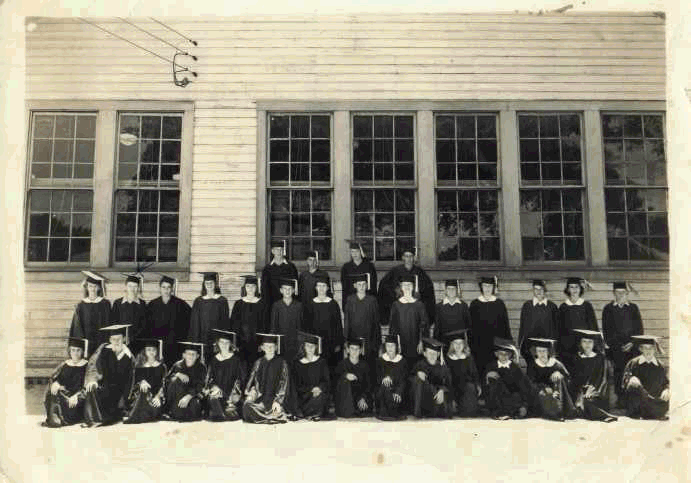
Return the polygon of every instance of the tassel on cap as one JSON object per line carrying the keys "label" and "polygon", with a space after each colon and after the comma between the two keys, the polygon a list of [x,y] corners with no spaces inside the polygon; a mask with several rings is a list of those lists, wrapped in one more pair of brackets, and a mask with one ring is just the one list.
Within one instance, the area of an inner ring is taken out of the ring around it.
{"label": "tassel on cap", "polygon": [[587,279],[583,278],[580,280],[583,287],[589,290],[594,290],[594,288],[593,286]]}
{"label": "tassel on cap", "polygon": [[626,287],[629,292],[631,292],[637,296],[639,296],[639,294],[635,288],[631,283],[627,281],[626,283]]}

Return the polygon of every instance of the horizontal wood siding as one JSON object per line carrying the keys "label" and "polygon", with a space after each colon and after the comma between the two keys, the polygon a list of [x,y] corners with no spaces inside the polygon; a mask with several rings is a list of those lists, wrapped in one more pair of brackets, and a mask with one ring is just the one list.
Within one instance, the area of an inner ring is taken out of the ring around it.
{"label": "horizontal wood siding", "polygon": [[[26,19],[37,27],[26,35],[26,97],[32,100],[194,100],[190,282],[180,282],[179,294],[191,303],[199,289],[199,271],[215,269],[223,273],[224,293],[233,301],[239,296],[239,274],[254,272],[256,257],[257,100],[304,100],[327,101],[360,100],[597,100],[656,101],[665,100],[665,22],[653,14],[472,14],[388,14],[317,16],[263,16],[167,18],[164,22],[195,39],[200,45],[189,50],[200,59],[190,65],[200,76],[185,89],[172,86],[170,65],[76,19],[44,18]],[[57,281],[48,273],[29,275],[26,284],[27,376],[43,376],[61,358],[74,304],[81,296],[75,281]],[[645,325],[660,334],[667,332],[666,272],[647,272],[638,286]],[[164,56],[172,58],[173,50],[117,19],[93,19],[98,24]],[[507,301],[515,335],[521,303],[531,295],[525,282],[514,281],[503,286],[501,296]],[[148,19],[129,19],[154,34],[187,49],[177,36]],[[599,314],[611,295],[603,277],[591,297]],[[145,299],[156,297],[156,283],[145,284]],[[477,294],[473,284],[464,284],[467,301]],[[109,297],[114,299],[121,295],[111,286]]]}

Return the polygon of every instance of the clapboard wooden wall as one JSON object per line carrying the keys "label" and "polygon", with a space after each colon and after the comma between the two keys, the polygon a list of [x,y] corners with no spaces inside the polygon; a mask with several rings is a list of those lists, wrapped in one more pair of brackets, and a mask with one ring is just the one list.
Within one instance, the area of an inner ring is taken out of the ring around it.
{"label": "clapboard wooden wall", "polygon": [[[194,100],[193,168],[191,238],[191,278],[204,269],[223,272],[230,300],[238,297],[237,275],[254,271],[256,259],[256,183],[257,169],[256,100],[598,100],[661,101],[665,100],[665,53],[664,20],[653,14],[380,14],[325,16],[279,16],[166,18],[164,22],[198,41],[198,48],[182,43],[176,35],[148,19],[130,19],[147,30],[190,51],[200,59],[193,67],[199,74],[198,81],[183,89],[172,86],[170,65],[78,19],[27,18],[26,51],[26,97],[31,100]],[[58,282],[51,273],[28,273],[26,285],[27,376],[46,375],[47,369],[61,358],[73,307],[80,296],[77,282]],[[638,281],[642,312],[652,330],[667,333],[667,271],[617,273]],[[121,21],[113,18],[88,20],[169,58],[173,50]],[[530,296],[527,271],[503,288],[513,322],[517,323],[521,303]],[[597,289],[592,295],[598,313],[611,296],[607,282],[613,274],[593,274]],[[180,294],[191,303],[199,287],[198,281],[181,282]],[[467,302],[477,294],[473,283],[465,286]],[[145,297],[152,299],[156,285],[147,283]],[[119,284],[111,288],[111,300],[121,295]]]}

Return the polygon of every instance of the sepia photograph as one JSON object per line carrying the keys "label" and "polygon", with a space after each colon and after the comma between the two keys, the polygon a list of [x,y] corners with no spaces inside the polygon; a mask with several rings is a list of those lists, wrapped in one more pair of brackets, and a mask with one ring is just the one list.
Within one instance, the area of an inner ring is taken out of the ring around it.
{"label": "sepia photograph", "polygon": [[98,5],[94,2],[0,3],[8,53],[3,61],[5,119],[3,272],[0,277],[5,422],[0,473],[9,481],[158,481],[221,480],[500,481],[688,481],[691,433],[688,411],[688,346],[691,308],[686,205],[691,163],[688,153],[691,8],[664,0],[612,3],[561,1],[539,4],[415,2],[222,6]]}

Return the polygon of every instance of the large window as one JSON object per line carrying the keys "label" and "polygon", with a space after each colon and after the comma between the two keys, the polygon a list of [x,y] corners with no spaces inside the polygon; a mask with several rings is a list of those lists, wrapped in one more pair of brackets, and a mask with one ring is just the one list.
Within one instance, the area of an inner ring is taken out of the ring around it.
{"label": "large window", "polygon": [[608,243],[609,259],[613,261],[667,260],[669,252],[669,238],[667,218],[667,185],[663,127],[664,123],[662,114],[618,113],[602,114],[602,126],[604,149]]}
{"label": "large window", "polygon": [[270,241],[286,240],[289,259],[304,260],[309,250],[318,250],[321,260],[329,260],[331,256],[332,219],[331,214],[331,116],[323,114],[270,114],[268,121],[268,172],[269,184],[268,201]]}
{"label": "large window", "polygon": [[577,113],[520,113],[518,117],[521,180],[520,203],[520,219],[523,257],[524,261],[542,261],[585,260],[585,244],[583,206],[583,190],[581,124],[581,116]]}

